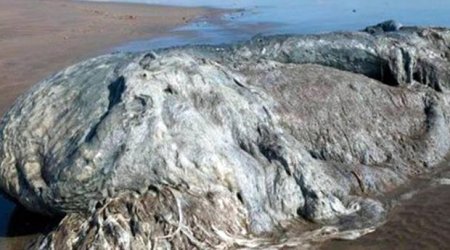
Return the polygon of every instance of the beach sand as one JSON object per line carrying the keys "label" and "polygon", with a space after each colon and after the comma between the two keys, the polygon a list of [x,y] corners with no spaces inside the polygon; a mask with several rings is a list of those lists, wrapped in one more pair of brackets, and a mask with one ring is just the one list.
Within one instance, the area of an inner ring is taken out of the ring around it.
{"label": "beach sand", "polygon": [[79,2],[64,0],[0,0],[0,115],[7,111],[17,97],[31,86],[51,74],[67,66],[89,57],[104,53],[109,48],[128,41],[143,38],[155,37],[163,35],[175,27],[189,22],[200,16],[216,16],[222,11],[204,8],[188,8],[131,4]]}

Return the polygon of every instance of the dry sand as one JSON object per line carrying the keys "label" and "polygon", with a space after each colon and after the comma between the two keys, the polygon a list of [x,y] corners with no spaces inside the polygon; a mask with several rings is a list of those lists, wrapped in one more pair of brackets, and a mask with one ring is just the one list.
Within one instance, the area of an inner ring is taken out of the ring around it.
{"label": "dry sand", "polygon": [[131,4],[77,2],[66,0],[0,0],[0,116],[4,113],[12,104],[17,97],[35,83],[52,73],[83,59],[103,53],[106,49],[127,41],[140,38],[160,36],[177,26],[184,24],[200,16],[212,16],[220,14],[221,11],[203,8],[185,8]]}

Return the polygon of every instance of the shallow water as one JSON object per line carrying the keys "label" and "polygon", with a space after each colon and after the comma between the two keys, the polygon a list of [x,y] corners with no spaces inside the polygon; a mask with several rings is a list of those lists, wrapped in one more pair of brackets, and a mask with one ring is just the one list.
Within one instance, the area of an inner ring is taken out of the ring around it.
{"label": "shallow water", "polygon": [[[276,1],[266,0],[139,0],[120,0],[117,2],[138,2],[187,6],[205,6],[219,8],[229,8],[238,10],[219,18],[201,19],[194,23],[174,30],[167,36],[155,39],[146,39],[125,44],[111,50],[116,51],[137,51],[189,44],[218,44],[246,40],[257,34],[276,34],[285,33],[304,34],[346,30],[353,31],[389,19],[394,19],[406,25],[415,25],[450,26],[450,0],[397,0],[393,1],[377,0],[366,1],[362,0],[280,0]],[[324,245],[324,249],[430,249],[447,248],[450,241],[450,218],[447,214],[450,208],[450,186],[438,186],[424,191],[394,209],[387,224],[373,233],[354,241],[333,241]],[[14,204],[0,197],[0,249],[19,249],[37,233],[43,230],[42,221],[33,215],[25,215],[20,211],[13,214]],[[17,221],[18,217],[26,220]],[[22,227],[30,230],[21,231]]]}
{"label": "shallow water", "polygon": [[137,41],[125,44],[115,49],[122,51],[136,51],[189,44],[219,44],[245,40],[259,34],[264,35],[286,33],[300,34],[319,33],[334,31],[354,31],[390,19],[394,19],[406,25],[417,25],[450,26],[450,19],[448,15],[450,11],[450,0],[398,0],[394,1],[380,0],[363,1],[359,0],[280,0],[276,1],[268,0],[231,0],[227,1],[221,0],[116,0],[123,2],[135,2],[161,4],[189,6],[205,6],[219,8],[229,8],[241,10],[225,16],[220,19],[202,20],[184,27],[173,30],[170,35],[162,38]]}

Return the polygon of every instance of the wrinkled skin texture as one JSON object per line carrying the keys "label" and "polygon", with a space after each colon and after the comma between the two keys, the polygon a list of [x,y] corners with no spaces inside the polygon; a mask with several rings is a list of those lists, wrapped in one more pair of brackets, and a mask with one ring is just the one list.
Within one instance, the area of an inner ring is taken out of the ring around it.
{"label": "wrinkled skin texture", "polygon": [[[40,83],[19,99],[3,119],[0,128],[0,186],[8,196],[33,211],[52,215],[67,214],[57,229],[35,244],[34,248],[175,248],[268,247],[299,246],[315,238],[352,238],[368,232],[385,218],[386,208],[375,198],[395,188],[439,163],[449,151],[449,131],[450,31],[445,29],[413,28],[385,25],[390,29],[373,32],[337,33],[309,36],[280,36],[254,39],[246,43],[221,47],[199,46],[169,49],[140,54],[115,54],[98,57],[73,66]],[[274,243],[270,235],[286,231],[299,217],[319,224],[336,226],[330,232],[316,231],[281,243]]]}

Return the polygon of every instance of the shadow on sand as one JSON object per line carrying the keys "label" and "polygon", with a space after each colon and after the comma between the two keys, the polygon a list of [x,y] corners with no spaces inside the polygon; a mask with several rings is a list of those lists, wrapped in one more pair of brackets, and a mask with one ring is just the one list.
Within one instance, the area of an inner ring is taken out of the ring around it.
{"label": "shadow on sand", "polygon": [[16,206],[11,215],[9,220],[5,237],[16,237],[32,235],[36,235],[45,234],[49,232],[59,224],[61,218],[54,218],[45,216],[27,211],[26,209],[20,206]]}

